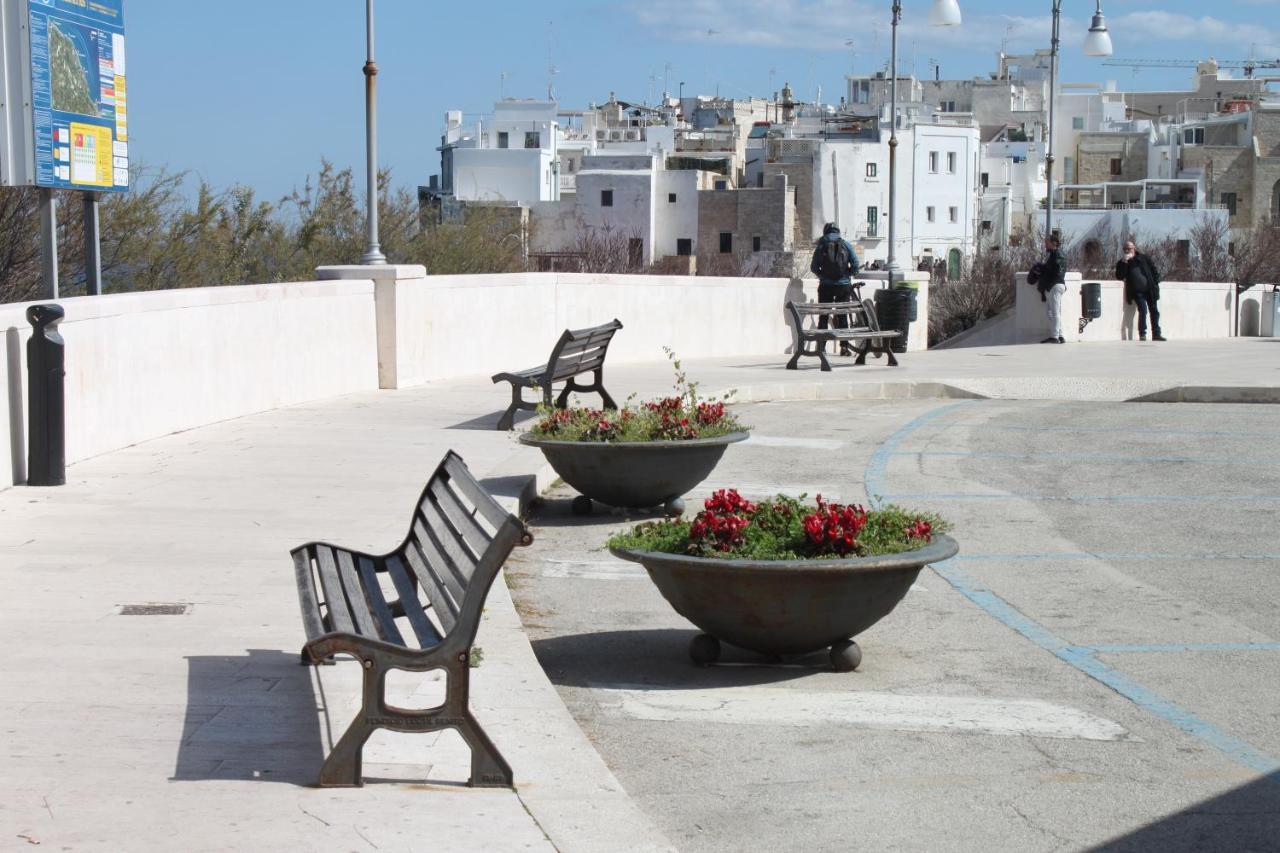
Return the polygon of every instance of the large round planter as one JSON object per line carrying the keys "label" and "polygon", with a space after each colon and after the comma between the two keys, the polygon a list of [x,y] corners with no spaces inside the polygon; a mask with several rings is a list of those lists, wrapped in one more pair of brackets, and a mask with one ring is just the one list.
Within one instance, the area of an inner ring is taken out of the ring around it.
{"label": "large round planter", "polygon": [[584,442],[547,439],[527,433],[520,436],[521,443],[540,448],[548,462],[562,479],[586,497],[614,506],[636,508],[670,504],[702,482],[716,466],[728,445],[746,439],[749,435],[745,430],[711,438],[644,442]]}
{"label": "large round planter", "polygon": [[616,557],[641,563],[656,586],[677,612],[711,636],[696,638],[690,652],[698,663],[708,663],[718,655],[718,640],[774,657],[805,654],[831,646],[832,665],[841,670],[855,669],[862,655],[851,639],[885,617],[901,601],[924,566],[950,558],[958,552],[958,543],[947,535],[934,535],[930,544],[916,550],[884,556],[818,560],[760,561],[708,558],[655,552],[610,549]]}

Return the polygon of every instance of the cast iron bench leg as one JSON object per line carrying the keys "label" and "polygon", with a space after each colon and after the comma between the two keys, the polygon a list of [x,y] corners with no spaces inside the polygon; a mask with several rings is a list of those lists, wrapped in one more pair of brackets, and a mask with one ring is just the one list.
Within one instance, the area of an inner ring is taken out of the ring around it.
{"label": "cast iron bench leg", "polygon": [[520,409],[525,407],[523,399],[521,386],[514,382],[511,383],[512,397],[512,401],[510,405],[500,418],[496,428],[501,431],[507,431],[513,428],[514,420],[514,415]]}

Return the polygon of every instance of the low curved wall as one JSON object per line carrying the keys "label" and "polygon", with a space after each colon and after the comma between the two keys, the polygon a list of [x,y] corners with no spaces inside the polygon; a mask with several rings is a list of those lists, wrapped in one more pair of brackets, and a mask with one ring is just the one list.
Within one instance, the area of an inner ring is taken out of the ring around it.
{"label": "low curved wall", "polygon": [[[186,289],[58,299],[67,314],[59,327],[65,342],[66,459],[68,464],[149,439],[250,413],[377,387],[374,287],[371,281],[333,281]],[[5,331],[5,370],[0,373],[0,400],[11,440],[8,477],[0,477],[0,487],[26,480],[26,343],[32,329],[24,317],[27,303],[0,306],[0,328]]]}

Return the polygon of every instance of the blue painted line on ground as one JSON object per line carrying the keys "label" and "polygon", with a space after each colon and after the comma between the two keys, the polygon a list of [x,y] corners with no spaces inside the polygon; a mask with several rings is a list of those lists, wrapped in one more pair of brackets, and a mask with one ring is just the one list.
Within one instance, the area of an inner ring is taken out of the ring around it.
{"label": "blue painted line on ground", "polygon": [[1167,653],[1229,651],[1280,651],[1280,642],[1247,642],[1243,643],[1181,643],[1159,644],[1132,644],[1094,645],[1078,648],[1091,654],[1150,653]]}
{"label": "blue painted line on ground", "polygon": [[1280,760],[1268,755],[1247,742],[1228,734],[1092,656],[1092,648],[1072,646],[1043,626],[1010,605],[992,591],[963,572],[954,562],[949,560],[932,566],[933,570],[964,596],[1002,623],[1073,667],[1110,688],[1145,710],[1220,751],[1236,762],[1264,774],[1280,772]]}
{"label": "blue painted line on ground", "polygon": [[1166,560],[1191,561],[1228,561],[1232,560],[1253,561],[1280,561],[1280,554],[1184,553],[1056,552],[1058,553],[994,554],[958,554],[954,559],[960,561],[1005,561],[1009,562],[1095,559],[1109,561],[1143,561]]}
{"label": "blue painted line on ground", "polygon": [[1103,462],[1162,463],[1180,463],[1257,468],[1280,467],[1280,460],[1259,460],[1251,457],[1223,458],[1176,456],[1097,454],[1002,453],[965,451],[897,451],[891,456],[914,457],[938,457],[992,459],[1017,459],[1033,461],[1054,461],[1094,463]]}
{"label": "blue painted line on ground", "polygon": [[867,495],[873,500],[887,492],[887,466],[890,458],[897,453],[901,442],[922,427],[931,424],[951,412],[974,405],[977,401],[967,400],[937,407],[919,416],[889,436],[872,454],[868,462],[864,476],[864,485]]}
{"label": "blue painted line on ground", "polygon": [[[932,569],[963,595],[993,617],[1038,646],[1133,702],[1140,707],[1221,752],[1231,759],[1262,774],[1280,774],[1280,761],[1242,740],[1228,734],[1092,656],[1088,648],[1070,645],[1047,628],[1019,611],[988,588],[967,575],[953,559],[933,565]],[[919,416],[896,431],[872,454],[864,474],[864,485],[869,496],[887,496],[887,465],[890,458],[912,434],[959,407],[973,405],[973,400],[935,408]]]}

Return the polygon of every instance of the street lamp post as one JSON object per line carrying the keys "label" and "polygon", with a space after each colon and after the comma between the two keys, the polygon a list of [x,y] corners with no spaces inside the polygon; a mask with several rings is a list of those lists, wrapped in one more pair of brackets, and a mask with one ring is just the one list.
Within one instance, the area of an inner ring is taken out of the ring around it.
{"label": "street lamp post", "polygon": [[[901,267],[896,256],[896,154],[898,143],[896,132],[897,124],[897,29],[901,19],[901,0],[893,0],[891,26],[890,94],[891,103],[890,118],[891,129],[889,148],[888,250],[887,257],[888,283],[892,287],[895,275],[901,273]],[[957,0],[934,0],[929,16],[930,25],[942,27],[955,26],[961,24],[961,15]]]}
{"label": "street lamp post", "polygon": [[363,68],[366,84],[366,95],[367,213],[366,218],[367,246],[361,260],[366,265],[386,264],[386,259],[380,248],[378,228],[378,181],[376,107],[376,76],[378,71],[374,57],[374,29],[373,0],[366,0],[367,58]]}
{"label": "street lamp post", "polygon": [[[1059,46],[1061,0],[1052,0],[1052,22],[1047,143],[1046,158],[1047,195],[1046,200],[1045,237],[1052,235],[1053,187],[1053,176],[1054,156],[1053,152],[1057,65]],[[1112,44],[1101,8],[1101,0],[1096,0],[1096,9],[1083,48],[1084,55],[1098,57],[1112,55]]]}

